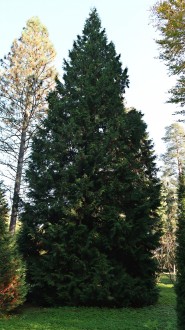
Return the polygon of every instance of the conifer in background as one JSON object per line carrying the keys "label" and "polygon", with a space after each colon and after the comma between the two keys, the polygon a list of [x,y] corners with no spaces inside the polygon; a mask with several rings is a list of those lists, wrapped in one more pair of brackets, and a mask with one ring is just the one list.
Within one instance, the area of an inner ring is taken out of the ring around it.
{"label": "conifer in background", "polygon": [[171,96],[168,102],[177,104],[183,107],[175,113],[179,114],[184,115],[185,95],[185,60],[184,56],[185,48],[185,22],[184,18],[185,8],[185,4],[184,0],[162,0],[156,2],[152,8],[152,12],[154,21],[154,25],[159,32],[159,37],[156,41],[160,48],[159,58],[164,61],[168,69],[169,75],[174,75],[177,79],[176,85],[168,92],[172,95]]}
{"label": "conifer in background", "polygon": [[[22,32],[21,38],[14,40],[9,53],[0,62],[0,127],[1,131],[0,142],[0,162],[2,170],[1,175],[9,179],[7,182],[10,183],[10,189],[12,193],[12,201],[10,221],[10,230],[13,235],[15,233],[20,201],[22,183],[27,162],[28,153],[31,141],[35,131],[36,126],[45,115],[48,109],[47,96],[54,88],[55,84],[56,70],[54,66],[54,61],[56,54],[49,37],[47,29],[40,21],[38,17],[32,17],[27,21],[26,26]],[[12,189],[12,182],[14,187]]]}
{"label": "conifer in background", "polygon": [[176,285],[177,301],[177,308],[178,324],[178,328],[179,330],[183,330],[185,327],[185,178],[184,173],[181,173],[179,180],[178,198],[179,206],[179,212],[177,230],[177,250],[176,254],[177,268],[177,281]]}
{"label": "conifer in background", "polygon": [[86,21],[82,35],[77,37],[69,54],[69,60],[64,62],[64,71],[63,82],[58,82],[56,90],[50,96],[48,117],[36,134],[33,141],[31,158],[27,174],[27,178],[30,189],[28,197],[30,202],[25,205],[25,210],[22,216],[22,228],[19,243],[27,263],[27,279],[31,286],[30,300],[47,305],[126,306],[142,306],[156,302],[158,295],[155,285],[157,266],[152,253],[158,245],[160,229],[156,210],[159,204],[159,184],[156,174],[155,160],[152,143],[148,138],[145,124],[140,113],[135,110],[126,113],[123,102],[123,95],[128,84],[127,69],[123,70],[119,55],[116,54],[114,44],[108,41],[95,8]]}
{"label": "conifer in background", "polygon": [[161,194],[161,201],[160,214],[163,230],[163,234],[161,240],[160,248],[156,251],[156,255],[160,263],[161,271],[168,273],[172,281],[175,281],[176,265],[176,228],[178,216],[178,200],[177,193],[179,181],[179,175],[181,175],[185,162],[185,131],[183,125],[175,122],[165,128],[165,134],[163,138],[166,148],[165,152],[161,156],[162,163],[161,170],[161,181],[162,185]]}
{"label": "conifer in background", "polygon": [[14,239],[10,234],[8,230],[8,226],[9,212],[8,208],[7,203],[4,196],[4,192],[2,188],[2,184],[0,184],[0,313],[11,311],[24,303],[27,290],[25,282],[25,269],[22,261],[17,249]]}

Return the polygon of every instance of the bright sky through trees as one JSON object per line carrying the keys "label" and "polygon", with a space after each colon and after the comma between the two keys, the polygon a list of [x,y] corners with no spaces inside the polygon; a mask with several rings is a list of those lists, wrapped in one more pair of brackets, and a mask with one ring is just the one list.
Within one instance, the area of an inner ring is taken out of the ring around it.
{"label": "bright sky through trees", "polygon": [[133,106],[144,113],[144,118],[148,126],[150,137],[154,140],[156,153],[161,154],[164,150],[164,145],[161,139],[164,135],[165,131],[164,127],[168,126],[179,117],[171,115],[177,110],[176,105],[166,104],[168,97],[167,91],[174,85],[174,78],[169,78],[167,74],[167,69],[164,64],[158,59],[159,53],[154,39],[157,38],[157,33],[150,22],[150,7],[155,4],[157,0],[117,0],[113,1],[101,0],[81,0],[77,1],[73,0],[34,0],[30,1],[20,0],[1,0],[0,39],[0,57],[3,57],[10,49],[13,40],[21,35],[22,28],[25,26],[27,20],[33,16],[38,16],[43,24],[47,27],[51,41],[52,41],[57,52],[57,67],[62,75],[63,58],[68,58],[68,52],[72,47],[73,42],[76,38],[77,34],[81,34],[84,22],[88,16],[91,8],[96,7],[102,22],[102,26],[106,29],[108,39],[113,41],[115,45],[117,53],[121,53],[121,59],[124,67],[128,65],[128,71],[130,78],[130,87],[126,92],[126,98],[128,107]]}

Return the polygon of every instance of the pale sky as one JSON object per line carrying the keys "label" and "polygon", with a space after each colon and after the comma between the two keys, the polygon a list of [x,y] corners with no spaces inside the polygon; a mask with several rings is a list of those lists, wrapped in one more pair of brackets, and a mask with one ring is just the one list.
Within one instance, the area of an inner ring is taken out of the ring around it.
{"label": "pale sky", "polygon": [[157,0],[116,0],[112,1],[104,0],[0,0],[0,58],[9,52],[13,40],[20,37],[27,20],[33,16],[38,16],[41,21],[49,31],[49,36],[57,52],[57,58],[56,62],[59,73],[62,74],[63,58],[68,59],[68,51],[72,49],[73,42],[78,34],[81,35],[86,18],[88,18],[91,8],[96,7],[102,23],[102,27],[105,28],[108,39],[115,44],[116,52],[121,54],[121,59],[123,67],[127,66],[130,80],[130,88],[126,90],[125,96],[128,107],[134,107],[138,110],[141,110],[144,115],[144,119],[148,126],[149,137],[153,139],[156,152],[158,155],[165,150],[164,145],[161,139],[164,135],[166,126],[177,120],[177,116],[172,115],[177,109],[175,105],[171,105],[166,103],[168,96],[168,91],[174,84],[174,78],[169,78],[167,68],[164,63],[157,59],[159,54],[158,47],[154,40],[157,36],[157,32],[150,22],[150,8]]}

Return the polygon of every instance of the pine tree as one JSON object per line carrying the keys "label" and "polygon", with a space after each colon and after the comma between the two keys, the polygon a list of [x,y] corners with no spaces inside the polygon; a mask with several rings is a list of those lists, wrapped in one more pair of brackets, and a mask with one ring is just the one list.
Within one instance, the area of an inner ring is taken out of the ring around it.
{"label": "pine tree", "polygon": [[161,176],[162,187],[161,194],[161,199],[160,216],[162,221],[163,233],[161,240],[161,244],[160,248],[156,251],[158,259],[160,261],[161,271],[167,271],[172,280],[173,278],[172,273],[175,273],[176,228],[177,221],[178,215],[178,200],[177,196],[178,178],[181,173],[184,166],[185,160],[185,131],[182,125],[178,123],[173,123],[165,128],[165,135],[163,139],[166,146],[166,150],[161,157],[163,164],[161,171],[162,175]]}
{"label": "pine tree", "polygon": [[13,310],[20,305],[24,303],[27,290],[25,282],[25,271],[23,263],[17,249],[14,239],[10,235],[8,231],[8,220],[9,216],[7,203],[5,199],[5,194],[3,190],[1,184],[0,189],[0,261],[1,259],[0,266],[0,313],[9,311]]}
{"label": "pine tree", "polygon": [[[185,45],[185,22],[184,18],[185,8],[185,4],[184,0],[162,0],[156,2],[152,9],[154,19],[154,23],[157,29],[160,33],[159,38],[156,42],[160,47],[160,54],[159,58],[165,61],[166,66],[167,65],[170,75],[174,75],[177,79],[177,83],[169,92],[171,96],[168,102],[177,104],[184,108],[185,102],[185,61],[184,57]],[[184,109],[180,109],[180,110],[175,112],[178,114],[184,114]]]}
{"label": "pine tree", "polygon": [[171,125],[166,127],[165,130],[165,135],[163,138],[163,140],[166,146],[166,150],[164,154],[162,154],[162,159],[164,163],[163,170],[164,175],[169,177],[170,179],[171,177],[171,184],[178,186],[178,178],[181,173],[184,166],[185,160],[185,130],[183,126],[179,123],[172,123]]}
{"label": "pine tree", "polygon": [[34,138],[30,163],[27,177],[30,189],[29,196],[30,202],[25,205],[25,210],[22,216],[22,230],[19,242],[27,262],[28,272],[28,280],[32,287],[31,299],[43,304],[107,306],[141,306],[154,303],[158,296],[155,284],[157,266],[152,254],[158,243],[158,219],[155,213],[158,206],[159,188],[154,161],[153,148],[147,136],[145,124],[140,113],[134,110],[126,113],[123,103],[123,94],[128,83],[127,69],[123,70],[120,58],[116,53],[113,43],[108,41],[95,8],[86,21],[82,36],[78,36],[69,55],[69,60],[64,62],[64,72],[63,83],[58,82],[56,91],[49,96],[50,107],[48,116]]}
{"label": "pine tree", "polygon": [[179,330],[183,330],[185,327],[185,298],[184,300],[185,294],[185,178],[184,173],[181,173],[179,180],[178,198],[179,206],[177,233],[177,250],[176,254],[177,268],[177,281],[176,285],[177,301],[177,308],[178,324],[178,328]]}
{"label": "pine tree", "polygon": [[161,191],[161,204],[160,208],[159,213],[161,220],[163,233],[161,237],[160,243],[160,247],[157,249],[156,254],[158,260],[159,260],[161,272],[167,272],[171,280],[175,280],[176,268],[176,233],[177,217],[178,211],[177,194],[176,187],[170,185],[169,181],[170,181],[168,177],[163,176],[161,179],[162,186]]}
{"label": "pine tree", "polygon": [[26,163],[26,159],[32,137],[34,135],[35,127],[44,116],[48,107],[46,99],[49,92],[54,89],[56,72],[53,62],[56,54],[52,44],[50,43],[48,32],[46,28],[37,17],[33,17],[27,21],[26,27],[23,30],[21,38],[14,40],[10,52],[1,60],[0,83],[0,116],[1,120],[0,125],[1,130],[0,145],[1,155],[0,162],[3,166],[2,175],[4,175],[13,182],[14,187],[12,195],[12,208],[10,222],[10,231],[15,234],[20,198],[21,183]]}

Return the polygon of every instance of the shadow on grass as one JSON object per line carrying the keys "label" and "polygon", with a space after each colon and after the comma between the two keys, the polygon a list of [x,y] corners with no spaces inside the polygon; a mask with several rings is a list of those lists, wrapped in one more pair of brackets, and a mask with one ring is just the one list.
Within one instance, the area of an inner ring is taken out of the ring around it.
{"label": "shadow on grass", "polygon": [[166,278],[162,278],[158,285],[160,289],[160,297],[159,301],[156,305],[139,309],[123,308],[118,309],[96,308],[76,308],[72,307],[50,308],[37,308],[25,305],[20,314],[11,315],[8,319],[0,319],[0,329],[3,330],[143,330],[147,329],[154,330],[176,330],[175,295],[173,286]]}

